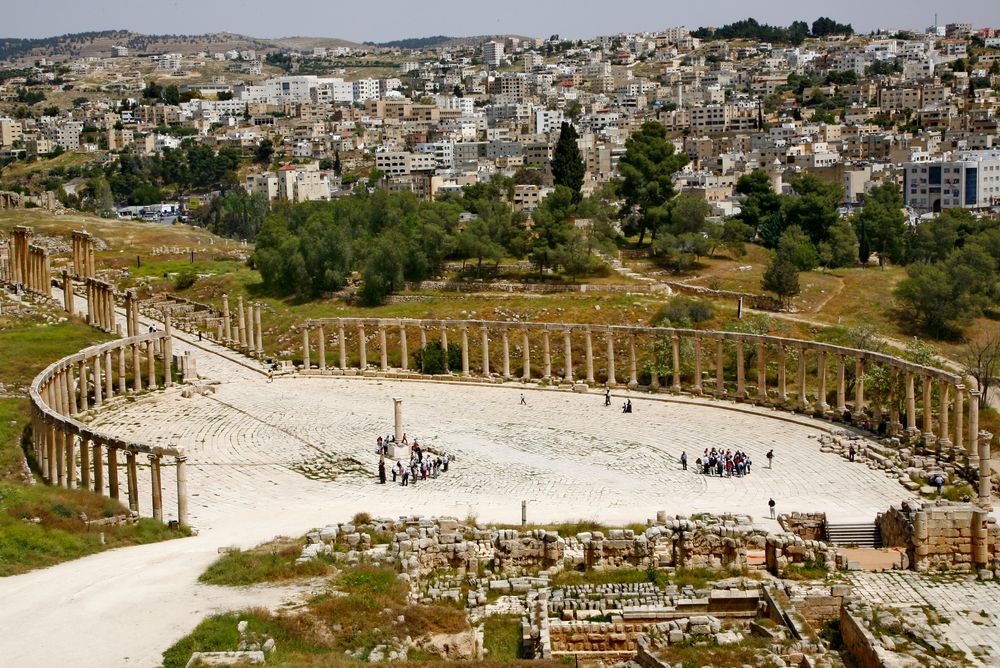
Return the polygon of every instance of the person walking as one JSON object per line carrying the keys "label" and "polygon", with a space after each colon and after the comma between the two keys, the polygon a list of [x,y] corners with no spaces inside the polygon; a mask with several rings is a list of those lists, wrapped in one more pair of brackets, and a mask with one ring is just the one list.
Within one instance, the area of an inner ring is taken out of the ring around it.
{"label": "person walking", "polygon": [[851,444],[848,451],[849,459],[850,463],[855,461],[855,456],[856,452],[853,444]]}
{"label": "person walking", "polygon": [[267,374],[266,382],[268,383],[272,383],[273,381],[273,371],[269,370]]}
{"label": "person walking", "polygon": [[775,508],[776,504],[773,498],[770,498],[768,503],[770,515],[771,520],[775,519]]}
{"label": "person walking", "polygon": [[386,470],[384,458],[380,456],[378,468],[379,482],[381,484],[386,484]]}
{"label": "person walking", "polygon": [[686,451],[682,451],[680,458],[680,461],[682,465],[682,470],[686,471],[687,469],[687,464],[688,460],[687,456]]}
{"label": "person walking", "polygon": [[522,392],[520,395],[520,404],[518,405],[526,405],[525,395]]}
{"label": "person walking", "polygon": [[610,390],[611,389],[607,388],[605,394],[605,399],[604,406],[606,407],[611,405],[611,399]]}
{"label": "person walking", "polygon": [[770,449],[766,455],[768,462],[768,467],[769,469],[773,468],[773,460],[774,456],[773,449]]}

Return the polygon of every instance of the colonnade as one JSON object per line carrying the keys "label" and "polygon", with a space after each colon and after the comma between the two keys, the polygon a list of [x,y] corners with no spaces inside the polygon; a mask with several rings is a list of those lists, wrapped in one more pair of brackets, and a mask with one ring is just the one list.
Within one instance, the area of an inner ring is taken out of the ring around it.
{"label": "colonnade", "polygon": [[[115,293],[114,286],[103,280],[92,278],[85,278],[87,305],[87,324],[110,333],[115,333],[117,328],[115,309]],[[134,335],[136,331],[129,334]]]}
{"label": "colonnade", "polygon": [[[446,368],[447,373],[480,378],[631,387],[732,399],[860,423],[868,419],[873,428],[884,422],[885,432],[968,461],[970,467],[980,466],[978,390],[969,390],[960,376],[883,354],[803,340],[731,332],[605,325],[397,319],[326,318],[307,321],[301,328],[304,373],[370,373],[419,374],[421,369],[411,368],[410,332],[417,332],[420,350],[435,336],[444,348],[457,340],[461,351],[461,368]],[[335,364],[329,363],[327,345],[336,346]],[[870,374],[879,366],[888,374]],[[517,372],[511,364],[521,362]],[[378,350],[371,356],[370,344]]]}
{"label": "colonnade", "polygon": [[29,249],[34,234],[32,228],[25,226],[15,226],[12,230],[10,244],[10,282],[17,284],[26,284],[30,275],[29,262]]}
{"label": "colonnade", "polygon": [[76,277],[81,278],[92,278],[96,277],[95,253],[95,247],[93,237],[88,233],[84,231],[72,231],[72,261],[73,271]]}
{"label": "colonnade", "polygon": [[50,262],[48,250],[40,246],[30,245],[28,249],[28,261],[27,274],[23,282],[27,290],[47,298],[51,298]]}
{"label": "colonnade", "polygon": [[250,355],[263,355],[263,344],[261,322],[261,304],[252,302],[245,303],[242,295],[238,296],[235,313],[231,312],[228,294],[223,296],[223,307],[221,319],[217,321],[218,328],[217,337],[228,346]]}
{"label": "colonnade", "polygon": [[95,346],[55,362],[34,379],[30,391],[32,406],[32,448],[35,461],[45,482],[63,487],[91,489],[117,500],[120,496],[120,471],[124,463],[126,493],[129,509],[139,512],[140,496],[137,472],[140,458],[147,458],[151,469],[150,505],[154,519],[163,520],[161,467],[166,456],[173,459],[177,489],[177,518],[183,524],[188,523],[186,474],[184,453],[176,448],[151,446],[106,436],[90,428],[73,417],[121,396],[142,391],[144,382],[146,390],[157,389],[154,345],[159,341],[164,352],[163,385],[170,385],[170,330],[140,335]]}

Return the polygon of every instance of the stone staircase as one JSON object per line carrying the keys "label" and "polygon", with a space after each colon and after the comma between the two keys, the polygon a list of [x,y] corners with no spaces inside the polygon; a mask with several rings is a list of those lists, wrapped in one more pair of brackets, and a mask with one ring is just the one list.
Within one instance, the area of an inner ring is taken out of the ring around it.
{"label": "stone staircase", "polygon": [[826,538],[831,544],[844,546],[849,545],[861,547],[882,547],[881,533],[875,522],[866,523],[827,523],[825,528]]}

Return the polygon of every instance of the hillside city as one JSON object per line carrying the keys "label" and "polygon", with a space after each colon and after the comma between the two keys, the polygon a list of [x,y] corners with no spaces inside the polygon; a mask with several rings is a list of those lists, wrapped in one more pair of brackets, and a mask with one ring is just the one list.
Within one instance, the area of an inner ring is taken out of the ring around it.
{"label": "hillside city", "polygon": [[973,25],[941,6],[942,20],[900,11],[899,24],[866,32],[826,16],[776,25],[753,19],[589,37],[487,34],[357,42],[334,38],[95,31],[0,39],[0,547],[0,664],[151,667],[428,665],[617,668],[895,668],[1000,666],[1000,80],[1000,25]]}

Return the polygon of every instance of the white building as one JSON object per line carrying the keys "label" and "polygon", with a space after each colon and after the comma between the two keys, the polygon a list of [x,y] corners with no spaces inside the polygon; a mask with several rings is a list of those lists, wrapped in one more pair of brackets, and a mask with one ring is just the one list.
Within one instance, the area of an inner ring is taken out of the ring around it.
{"label": "white building", "polygon": [[484,64],[490,67],[498,67],[502,62],[504,58],[504,43],[497,41],[488,41],[483,44],[483,60]]}
{"label": "white building", "polygon": [[364,102],[368,100],[381,98],[380,85],[379,80],[375,79],[363,79],[352,82],[353,96],[355,102]]}
{"label": "white building", "polygon": [[904,168],[904,196],[907,205],[921,211],[938,211],[951,208],[982,209],[1000,205],[1000,150],[986,150],[960,153],[955,160],[936,162],[908,162]]}

